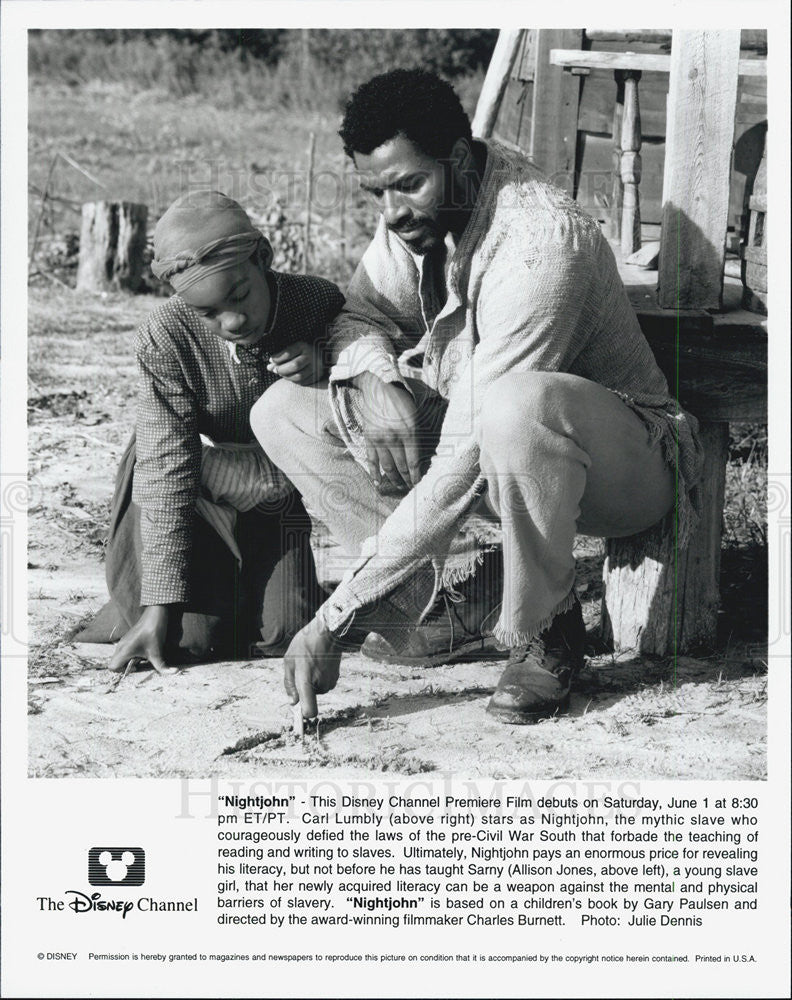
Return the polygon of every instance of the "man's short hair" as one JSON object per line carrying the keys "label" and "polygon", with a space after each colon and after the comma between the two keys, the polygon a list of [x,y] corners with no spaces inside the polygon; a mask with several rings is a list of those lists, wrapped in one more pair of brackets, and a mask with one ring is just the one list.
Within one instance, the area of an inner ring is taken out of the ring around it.
{"label": "man's short hair", "polygon": [[359,87],[347,103],[340,133],[346,154],[351,158],[357,153],[368,154],[401,133],[429,156],[439,160],[449,156],[455,142],[461,138],[472,139],[470,122],[452,86],[433,73],[419,69],[397,69],[374,77]]}

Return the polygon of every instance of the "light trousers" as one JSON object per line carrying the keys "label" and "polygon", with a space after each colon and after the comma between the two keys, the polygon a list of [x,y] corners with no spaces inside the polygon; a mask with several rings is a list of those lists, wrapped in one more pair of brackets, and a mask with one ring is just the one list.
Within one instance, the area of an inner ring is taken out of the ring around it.
{"label": "light trousers", "polygon": [[[607,537],[623,537],[643,531],[658,522],[674,504],[675,476],[643,420],[618,396],[598,384],[568,373],[524,372],[505,375],[492,387],[483,401],[477,432],[481,469],[487,481],[486,502],[503,527],[503,606],[494,634],[506,646],[527,642],[569,604],[575,573],[573,546],[576,533]],[[325,383],[301,388],[283,379],[268,389],[252,410],[251,425],[266,452],[296,486],[310,515],[319,518],[352,560],[365,539],[376,534],[401,497],[383,495],[339,440]],[[400,624],[414,624],[433,593],[434,573],[428,561],[408,584],[391,593],[378,615],[387,620],[395,606]],[[445,402],[422,386],[417,393],[421,452],[430,456],[437,444]],[[356,622],[364,621],[375,630],[377,615],[357,613]]]}

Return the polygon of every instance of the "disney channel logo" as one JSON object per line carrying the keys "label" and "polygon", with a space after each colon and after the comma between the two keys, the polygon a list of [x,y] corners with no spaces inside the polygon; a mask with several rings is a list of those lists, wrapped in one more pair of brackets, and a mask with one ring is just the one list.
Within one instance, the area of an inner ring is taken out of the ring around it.
{"label": "disney channel logo", "polygon": [[95,911],[102,912],[119,912],[124,920],[135,905],[131,900],[106,900],[101,898],[101,893],[95,892],[89,895],[78,890],[66,890],[66,895],[73,897],[67,901],[67,906],[76,913],[83,913]]}
{"label": "disney channel logo", "polygon": [[124,900],[104,899],[99,891],[90,894],[77,890],[65,890],[66,900],[56,900],[49,896],[37,897],[40,911],[64,911],[67,906],[75,913],[104,912],[120,913],[123,920],[134,908],[143,913],[198,912],[198,897],[191,900],[156,900],[151,897],[143,897],[133,901],[128,899]]}
{"label": "disney channel logo", "polygon": [[145,880],[145,852],[140,847],[92,847],[88,853],[88,879],[90,886],[141,886]]}
{"label": "disney channel logo", "polygon": [[[66,899],[58,899],[48,896],[36,897],[40,911],[63,912],[68,908],[75,913],[106,912],[120,913],[123,920],[134,908],[143,913],[198,912],[198,897],[188,900],[158,900],[151,897],[142,897],[135,900],[128,899],[106,899],[100,891],[88,892],[71,889],[64,892]],[[145,882],[146,859],[144,849],[137,847],[93,847],[88,850],[88,880],[91,886],[135,887],[140,886]]]}

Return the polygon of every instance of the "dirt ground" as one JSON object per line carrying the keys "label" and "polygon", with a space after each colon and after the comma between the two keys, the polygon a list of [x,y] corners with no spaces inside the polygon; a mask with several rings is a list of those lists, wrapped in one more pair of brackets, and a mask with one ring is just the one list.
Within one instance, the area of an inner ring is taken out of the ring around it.
{"label": "dirt ground", "polygon": [[282,662],[273,660],[196,665],[161,676],[139,671],[117,684],[105,668],[112,647],[67,644],[64,635],[106,600],[102,554],[115,467],[134,423],[133,329],[157,301],[148,297],[89,296],[51,285],[31,290],[29,417],[31,496],[28,551],[30,618],[29,771],[33,776],[282,776],[307,771],[329,778],[416,775],[511,778],[756,779],[766,776],[766,665],[761,644],[736,632],[717,652],[701,658],[644,661],[603,652],[598,643],[601,559],[597,544],[580,545],[578,581],[590,638],[590,655],[568,714],[528,727],[503,726],[483,711],[503,665],[499,661],[467,662],[425,669],[389,667],[347,654],[338,688],[322,699],[319,730],[300,739],[289,734],[290,710],[282,685]]}

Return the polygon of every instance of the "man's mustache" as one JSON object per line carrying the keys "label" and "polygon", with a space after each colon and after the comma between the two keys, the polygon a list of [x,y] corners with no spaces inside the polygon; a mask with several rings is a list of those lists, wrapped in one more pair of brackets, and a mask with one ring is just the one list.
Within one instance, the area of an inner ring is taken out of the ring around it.
{"label": "man's mustache", "polygon": [[396,225],[389,225],[387,228],[392,232],[398,235],[408,232],[420,227],[432,228],[436,227],[433,221],[425,218],[414,218],[407,222]]}

